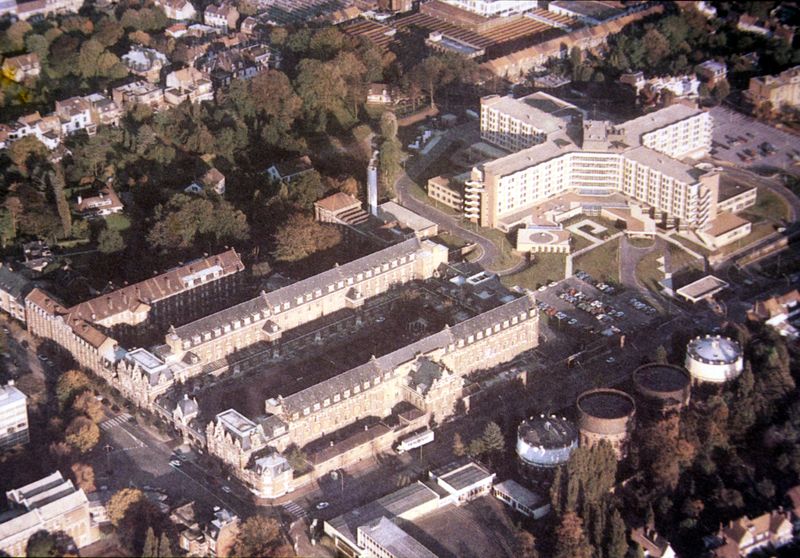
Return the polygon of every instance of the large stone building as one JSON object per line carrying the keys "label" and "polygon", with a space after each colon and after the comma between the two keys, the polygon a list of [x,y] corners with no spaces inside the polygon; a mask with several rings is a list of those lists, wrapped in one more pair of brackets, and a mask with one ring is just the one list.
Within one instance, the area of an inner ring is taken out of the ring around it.
{"label": "large stone building", "polygon": [[89,510],[89,502],[82,489],[76,489],[71,480],[65,480],[59,471],[35,482],[6,493],[10,510],[0,515],[0,551],[10,556],[25,556],[27,543],[31,536],[40,531],[46,531],[52,533],[63,533],[72,539],[78,549],[95,542],[99,537],[99,532],[92,526]]}
{"label": "large stone building", "polygon": [[244,267],[237,253],[232,249],[220,254],[193,261],[141,282],[108,293],[68,308],[41,289],[33,289],[26,298],[26,314],[29,331],[36,336],[51,339],[71,352],[81,365],[103,375],[108,364],[117,361],[117,351],[119,343],[129,346],[142,344],[163,333],[166,328],[175,324],[183,324],[229,304],[238,292]]}
{"label": "large stone building", "polygon": [[779,110],[782,106],[795,107],[800,105],[800,66],[795,66],[776,75],[768,75],[751,78],[746,94],[753,104],[757,107],[769,102],[773,110]]}
{"label": "large stone building", "polygon": [[[569,193],[586,199],[588,205],[618,208],[684,229],[696,230],[702,239],[715,248],[738,238],[736,230],[749,231],[749,222],[719,209],[719,174],[678,160],[703,156],[710,148],[713,122],[710,113],[683,105],[674,105],[618,125],[585,119],[576,107],[545,94],[537,93],[520,99],[492,96],[482,99],[481,120],[481,139],[514,153],[476,166],[464,188],[463,215],[483,225],[508,231],[521,226],[538,224],[534,210],[550,199]],[[727,224],[731,217],[737,222],[733,232]],[[624,197],[622,206],[615,195]]]}
{"label": "large stone building", "polygon": [[[257,495],[267,498],[281,495],[291,487],[291,472],[277,453],[292,445],[301,447],[368,417],[386,418],[391,416],[396,405],[404,402],[413,406],[415,419],[409,425],[422,426],[434,419],[440,422],[453,414],[464,387],[464,376],[476,370],[489,368],[512,359],[520,353],[536,346],[538,339],[538,314],[532,298],[524,296],[506,304],[448,328],[388,354],[346,371],[326,381],[285,397],[278,395],[265,401],[266,415],[250,420],[232,409],[218,415],[206,430],[207,450],[240,471],[242,480],[249,484]],[[408,432],[407,428],[390,431],[376,427],[364,443],[346,450],[347,458],[333,452],[320,452],[321,456],[315,463],[315,478],[375,452],[388,449],[395,440]]]}

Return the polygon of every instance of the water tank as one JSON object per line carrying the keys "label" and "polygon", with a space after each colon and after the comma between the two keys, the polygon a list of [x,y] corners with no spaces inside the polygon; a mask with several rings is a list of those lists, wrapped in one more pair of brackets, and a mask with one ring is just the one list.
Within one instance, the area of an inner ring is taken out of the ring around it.
{"label": "water tank", "polygon": [[667,408],[679,408],[689,403],[691,384],[691,378],[688,372],[680,367],[666,364],[652,363],[638,367],[633,374],[633,381],[636,391],[642,398],[658,407]]}
{"label": "water tank", "polygon": [[687,347],[685,366],[695,382],[702,382],[721,383],[738,377],[743,368],[742,349],[737,342],[727,337],[707,335],[703,337],[698,337],[690,341]]}
{"label": "water tank", "polygon": [[578,445],[578,432],[574,424],[566,419],[553,416],[547,417],[543,415],[539,417],[533,417],[520,423],[518,430],[516,450],[521,461],[526,465],[539,468],[552,468],[564,463],[569,459],[571,453]]}
{"label": "water tank", "polygon": [[577,408],[579,416],[578,425],[580,432],[580,445],[590,447],[604,440],[609,441],[619,459],[625,456],[629,432],[632,430],[636,407],[633,398],[625,392],[613,389],[600,388],[584,392],[577,398]]}

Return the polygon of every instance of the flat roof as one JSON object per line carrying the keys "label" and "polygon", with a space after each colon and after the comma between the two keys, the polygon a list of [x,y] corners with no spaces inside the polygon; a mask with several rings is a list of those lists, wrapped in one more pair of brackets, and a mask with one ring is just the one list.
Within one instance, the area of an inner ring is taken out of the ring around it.
{"label": "flat roof", "polygon": [[494,490],[509,497],[520,504],[532,510],[543,504],[548,505],[543,497],[529,490],[512,479],[510,479],[494,485]]}
{"label": "flat roof", "polygon": [[[551,108],[551,105],[543,104],[541,99],[534,94],[518,99],[508,96],[494,96],[482,99],[482,103],[493,109],[508,115],[518,120],[527,122],[545,133],[551,133],[563,128],[567,125],[562,119],[554,116],[542,108]],[[537,103],[543,107],[537,106]]]}
{"label": "flat roof", "polygon": [[681,104],[675,104],[670,106],[628,121],[618,126],[625,130],[628,142],[635,141],[634,145],[641,143],[641,136],[645,134],[668,126],[689,118],[703,113],[704,111]]}
{"label": "flat roof", "polygon": [[408,209],[392,201],[388,201],[380,205],[378,213],[379,217],[384,220],[396,220],[402,225],[410,228],[415,231],[421,231],[436,226],[436,223],[415,212]]}
{"label": "flat roof", "polygon": [[676,293],[693,302],[695,302],[710,297],[728,287],[728,283],[712,275],[708,275],[677,290]]}
{"label": "flat roof", "polygon": [[530,446],[541,446],[545,448],[557,448],[569,446],[577,440],[578,436],[577,428],[573,424],[567,420],[554,417],[536,417],[523,421],[518,427],[518,437]]}
{"label": "flat roof", "polygon": [[392,556],[407,558],[436,558],[436,555],[386,517],[382,517],[369,525],[358,527],[358,531],[360,531],[375,541]]}
{"label": "flat roof", "polygon": [[616,390],[602,389],[580,395],[578,399],[578,405],[580,410],[589,415],[597,418],[606,419],[616,419],[625,417],[631,414],[635,409],[634,404],[628,394]]}
{"label": "flat roof", "polygon": [[700,176],[706,173],[694,167],[683,163],[667,155],[643,146],[640,146],[626,151],[622,154],[626,158],[631,159],[663,174],[669,176],[686,184],[695,184]]}
{"label": "flat roof", "polygon": [[4,386],[0,386],[0,406],[5,406],[14,403],[24,401],[27,399],[26,395],[13,385],[6,385]]}
{"label": "flat roof", "polygon": [[704,232],[709,235],[715,237],[722,235],[750,224],[750,221],[732,213],[726,212],[720,212],[715,219],[711,221],[710,225]]}
{"label": "flat roof", "polygon": [[241,436],[256,427],[255,423],[251,421],[234,409],[229,409],[217,415],[217,419],[219,420],[234,433]]}
{"label": "flat roof", "polygon": [[691,382],[688,372],[676,366],[653,363],[641,367],[634,372],[635,381],[645,387],[651,390],[661,392],[673,392],[686,388]]}
{"label": "flat roof", "polygon": [[492,477],[492,473],[474,463],[469,463],[464,467],[452,472],[446,474],[439,477],[441,480],[459,491]]}

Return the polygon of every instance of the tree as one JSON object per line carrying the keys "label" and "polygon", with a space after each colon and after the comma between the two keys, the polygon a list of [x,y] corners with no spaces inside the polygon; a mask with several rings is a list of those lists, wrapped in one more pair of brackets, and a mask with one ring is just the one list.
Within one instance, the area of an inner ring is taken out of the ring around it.
{"label": "tree", "polygon": [[94,492],[96,488],[95,485],[95,476],[93,467],[91,465],[83,463],[74,463],[71,468],[76,485],[86,493]]}
{"label": "tree", "polygon": [[657,68],[668,54],[670,49],[668,40],[655,28],[651,28],[644,36],[642,42],[645,46],[645,56],[648,63],[652,68]]}
{"label": "tree", "polygon": [[37,161],[43,161],[49,156],[49,151],[46,146],[39,141],[34,135],[29,135],[11,143],[7,150],[8,156],[11,161],[23,176],[28,176],[31,170]]}
{"label": "tree", "polygon": [[12,211],[5,207],[1,207],[0,210],[0,243],[4,249],[7,245],[7,244],[16,238],[16,220]]}
{"label": "tree", "polygon": [[386,195],[391,196],[394,194],[394,185],[402,171],[401,165],[402,157],[402,152],[399,141],[395,138],[385,140],[381,145],[378,157],[378,164],[380,183]]}
{"label": "tree", "polygon": [[322,28],[313,35],[309,43],[309,49],[311,56],[319,60],[331,60],[341,51],[344,45],[344,36],[338,28],[330,26]]}
{"label": "tree", "polygon": [[93,449],[99,441],[100,433],[98,426],[94,422],[83,416],[74,418],[65,431],[65,442],[76,450],[81,453],[86,453]]}
{"label": "tree", "polygon": [[392,139],[397,137],[398,125],[396,115],[392,112],[386,111],[381,115],[380,122],[380,126],[381,134],[384,139]]}
{"label": "tree", "polygon": [[482,440],[487,452],[493,453],[494,452],[502,452],[505,448],[505,440],[502,431],[497,423],[492,421],[487,424],[482,435]]}
{"label": "tree", "polygon": [[61,164],[57,164],[54,169],[49,172],[47,176],[56,204],[57,211],[61,220],[62,234],[64,238],[69,237],[72,231],[72,217],[70,208],[64,191],[65,183],[63,168]]}
{"label": "tree", "polygon": [[158,556],[161,558],[169,558],[174,556],[171,543],[168,536],[163,530],[159,538],[158,551]]}
{"label": "tree", "polygon": [[104,415],[102,405],[93,394],[91,391],[85,391],[77,396],[73,403],[73,410],[75,413],[84,415],[96,423],[98,423],[103,419]]}
{"label": "tree", "polygon": [[109,17],[105,17],[96,25],[93,37],[96,40],[102,45],[106,47],[110,47],[116,44],[121,39],[124,34],[124,28],[115,20]]}
{"label": "tree", "polygon": [[142,558],[159,558],[158,547],[158,542],[155,535],[154,531],[152,527],[148,527],[146,533],[142,553]]}
{"label": "tree", "polygon": [[164,250],[197,248],[198,241],[204,245],[211,247],[243,241],[249,237],[249,227],[244,214],[235,208],[226,200],[219,198],[203,198],[176,193],[164,206],[159,205],[155,211],[155,220],[147,237],[148,243],[154,248]]}
{"label": "tree", "polygon": [[107,506],[107,510],[108,518],[115,527],[119,526],[128,513],[131,511],[133,506],[145,498],[144,494],[140,490],[131,488],[124,488],[114,494],[110,499]]}
{"label": "tree", "polygon": [[289,217],[286,223],[278,229],[275,235],[275,248],[273,252],[274,257],[281,261],[294,261],[301,260],[316,252],[329,249],[341,242],[341,233],[335,226],[317,222],[312,217],[299,213],[295,213]]}
{"label": "tree", "polygon": [[63,556],[65,549],[60,549],[56,539],[52,534],[43,530],[41,530],[34,533],[28,540],[25,553],[29,557],[52,557]]}
{"label": "tree", "polygon": [[69,370],[60,376],[56,384],[55,393],[57,399],[62,407],[68,403],[75,395],[89,388],[92,385],[89,379],[82,371],[76,370]]}
{"label": "tree", "polygon": [[516,551],[515,555],[519,558],[538,558],[539,556],[536,546],[536,539],[529,531],[522,529],[517,533],[516,540]]}
{"label": "tree", "polygon": [[465,454],[466,450],[463,443],[460,433],[455,433],[453,441],[453,446],[452,448],[454,456],[461,457]]}
{"label": "tree", "polygon": [[280,526],[274,519],[258,516],[251,516],[242,523],[233,547],[233,555],[240,556],[246,556],[254,558],[287,555],[291,553],[291,549],[287,549],[280,532]]}
{"label": "tree", "polygon": [[483,440],[480,438],[474,438],[470,443],[467,449],[467,455],[473,458],[477,458],[486,453],[486,449]]}
{"label": "tree", "polygon": [[107,227],[101,231],[98,237],[98,249],[101,253],[108,254],[116,253],[125,250],[126,244],[122,234],[116,229]]}
{"label": "tree", "polygon": [[304,173],[292,179],[288,186],[288,197],[290,201],[301,208],[309,210],[313,208],[313,204],[323,196],[324,190],[320,174],[316,171],[312,171]]}
{"label": "tree", "polygon": [[608,558],[625,558],[629,549],[626,532],[626,526],[618,510],[614,509],[611,515],[608,529],[605,556]]}
{"label": "tree", "polygon": [[288,453],[286,457],[289,464],[294,471],[302,472],[306,470],[308,463],[306,454],[302,450],[295,446],[293,446]]}
{"label": "tree", "polygon": [[593,554],[593,549],[589,543],[586,536],[581,518],[574,512],[571,511],[564,514],[560,523],[556,531],[556,540],[554,558],[591,558]]}
{"label": "tree", "polygon": [[22,50],[25,47],[24,40],[25,35],[33,30],[31,24],[24,20],[20,20],[10,25],[5,31],[2,37],[2,42],[0,46],[3,52],[10,52]]}
{"label": "tree", "polygon": [[722,103],[726,97],[730,94],[731,89],[729,84],[727,80],[723,79],[716,83],[716,84],[712,91],[712,95],[717,104]]}
{"label": "tree", "polygon": [[328,114],[342,107],[343,100],[347,95],[347,87],[339,69],[335,64],[326,63],[311,59],[303,59],[298,65],[298,73],[295,83],[297,93],[302,100],[306,119],[311,128],[317,131],[323,131],[327,130]]}

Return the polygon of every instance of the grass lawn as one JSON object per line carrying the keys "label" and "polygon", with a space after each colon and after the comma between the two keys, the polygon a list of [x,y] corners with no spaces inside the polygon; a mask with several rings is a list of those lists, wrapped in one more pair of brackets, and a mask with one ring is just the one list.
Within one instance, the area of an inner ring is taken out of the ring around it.
{"label": "grass lawn", "polygon": [[465,222],[463,226],[490,240],[499,248],[501,253],[499,259],[493,263],[496,270],[501,270],[510,268],[517,264],[521,259],[520,255],[513,250],[514,241],[510,239],[508,235],[499,230],[490,228],[481,227],[475,224]]}
{"label": "grass lawn", "polygon": [[[654,291],[660,291],[660,287],[659,282],[664,279],[664,274],[657,260],[663,256],[663,252],[658,250],[647,254],[639,261],[636,267],[636,275],[639,281],[648,288]],[[702,271],[704,267],[703,261],[695,258],[683,249],[673,244],[667,244],[670,256],[670,270],[672,274],[676,274],[680,271],[690,268]]]}
{"label": "grass lawn", "polygon": [[122,213],[116,213],[118,214],[113,214],[106,217],[106,222],[109,229],[113,229],[121,232],[127,230],[131,225],[130,219]]}
{"label": "grass lawn", "polygon": [[729,245],[723,247],[716,252],[717,254],[726,255],[736,251],[775,232],[775,228],[773,224],[768,222],[762,222],[753,224],[751,232],[749,235]]}
{"label": "grass lawn", "polygon": [[619,245],[620,237],[600,245],[586,253],[580,256],[573,261],[573,271],[582,270],[588,273],[596,279],[604,281],[610,281],[618,284],[620,282],[619,275]]}
{"label": "grass lawn", "polygon": [[743,215],[755,222],[766,220],[766,221],[777,222],[788,218],[789,214],[789,207],[783,198],[777,194],[765,188],[761,188],[758,192],[755,205],[743,211]]}
{"label": "grass lawn", "polygon": [[457,249],[461,248],[467,244],[463,239],[450,233],[441,233],[436,238],[432,239],[446,246],[451,249]]}
{"label": "grass lawn", "polygon": [[565,274],[565,265],[566,255],[562,254],[542,253],[537,254],[533,254],[534,260],[529,267],[518,273],[511,275],[502,277],[501,282],[508,287],[516,285],[533,290],[546,283],[563,279]]}
{"label": "grass lawn", "polygon": [[704,256],[710,256],[714,252],[703,246],[693,242],[683,237],[676,235],[672,235],[671,238],[687,248],[695,252]]}
{"label": "grass lawn", "polygon": [[573,253],[581,250],[593,244],[592,242],[580,235],[571,233],[571,250]]}

